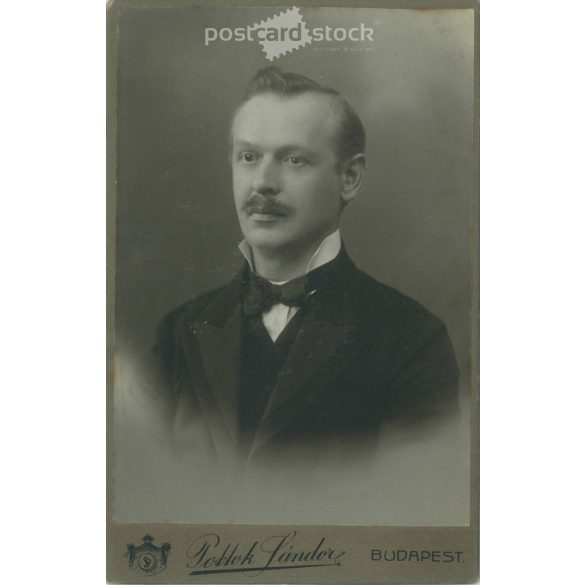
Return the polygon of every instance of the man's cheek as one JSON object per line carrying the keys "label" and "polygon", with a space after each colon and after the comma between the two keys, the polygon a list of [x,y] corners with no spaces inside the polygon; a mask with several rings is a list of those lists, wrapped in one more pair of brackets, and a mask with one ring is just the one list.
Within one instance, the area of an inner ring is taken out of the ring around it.
{"label": "man's cheek", "polygon": [[233,181],[234,189],[242,188],[253,180],[253,174],[249,171],[245,170],[238,166],[233,167],[232,177]]}

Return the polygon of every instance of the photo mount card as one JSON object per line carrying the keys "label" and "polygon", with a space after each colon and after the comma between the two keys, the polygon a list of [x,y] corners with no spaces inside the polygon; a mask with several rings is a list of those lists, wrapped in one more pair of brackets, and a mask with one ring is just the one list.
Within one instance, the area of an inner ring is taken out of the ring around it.
{"label": "photo mount card", "polygon": [[296,2],[114,0],[108,7],[108,513],[107,576],[114,583],[472,583],[478,578],[479,166],[479,5],[473,1]]}

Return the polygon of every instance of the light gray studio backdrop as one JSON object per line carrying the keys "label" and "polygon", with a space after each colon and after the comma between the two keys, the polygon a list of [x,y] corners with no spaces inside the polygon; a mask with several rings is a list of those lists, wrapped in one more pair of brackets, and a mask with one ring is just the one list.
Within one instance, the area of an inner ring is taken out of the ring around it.
{"label": "light gray studio backdrop", "polygon": [[[473,185],[473,83],[474,27],[472,10],[402,10],[318,8],[300,8],[308,26],[352,27],[364,23],[374,29],[374,42],[316,42],[272,62],[287,71],[299,72],[340,91],[360,114],[367,132],[368,178],[366,188],[346,211],[341,231],[350,256],[361,269],[415,299],[445,321],[453,341],[462,375],[461,393],[464,415],[468,412],[471,328],[471,240]],[[117,132],[116,367],[118,374],[151,346],[157,323],[169,310],[201,293],[227,282],[243,262],[236,247],[241,237],[232,201],[231,173],[227,157],[227,137],[232,114],[250,77],[269,64],[257,42],[216,42],[204,47],[204,27],[234,27],[250,25],[277,13],[276,8],[168,7],[123,9],[119,23],[117,50]],[[164,469],[166,458],[160,454],[155,481],[148,482],[126,442],[134,424],[117,402],[115,454],[115,518],[124,521],[240,522],[244,523],[467,524],[469,516],[468,434],[463,428],[464,449],[455,448],[452,437],[429,445],[407,445],[381,462],[377,477],[355,489],[342,482],[323,500],[279,485],[280,494],[238,486],[238,506],[216,484],[203,488],[201,476],[186,470]],[[176,487],[190,482],[198,497]],[[280,503],[283,495],[290,499],[284,511]]]}

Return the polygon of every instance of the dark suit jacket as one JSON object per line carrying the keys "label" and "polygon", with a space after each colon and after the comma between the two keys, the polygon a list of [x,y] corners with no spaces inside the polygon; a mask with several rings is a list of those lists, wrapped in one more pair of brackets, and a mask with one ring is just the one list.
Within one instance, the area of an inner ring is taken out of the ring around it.
{"label": "dark suit jacket", "polygon": [[[378,432],[382,424],[401,425],[425,424],[457,410],[458,372],[453,350],[444,324],[419,304],[358,270],[342,249],[338,270],[330,283],[314,294],[263,415],[245,463],[291,464],[298,458],[325,465],[337,465],[354,460],[367,460],[376,451]],[[242,327],[242,272],[228,285],[198,297],[170,313],[160,325],[152,357],[157,379],[156,392],[178,445],[203,451],[231,465],[238,465],[237,427],[239,364]]]}

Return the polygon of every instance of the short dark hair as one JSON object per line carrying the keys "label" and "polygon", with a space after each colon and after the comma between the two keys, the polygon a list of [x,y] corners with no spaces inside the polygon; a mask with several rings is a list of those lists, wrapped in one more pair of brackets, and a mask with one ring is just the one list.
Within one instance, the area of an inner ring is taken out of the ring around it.
{"label": "short dark hair", "polygon": [[277,67],[271,66],[259,70],[247,86],[244,99],[236,110],[236,114],[246,102],[256,95],[267,94],[273,94],[285,97],[299,95],[305,93],[314,93],[330,97],[332,102],[338,110],[340,117],[339,131],[333,146],[339,165],[357,155],[365,152],[366,139],[365,130],[361,120],[351,105],[334,89],[323,86],[307,77],[296,73],[286,73]]}

